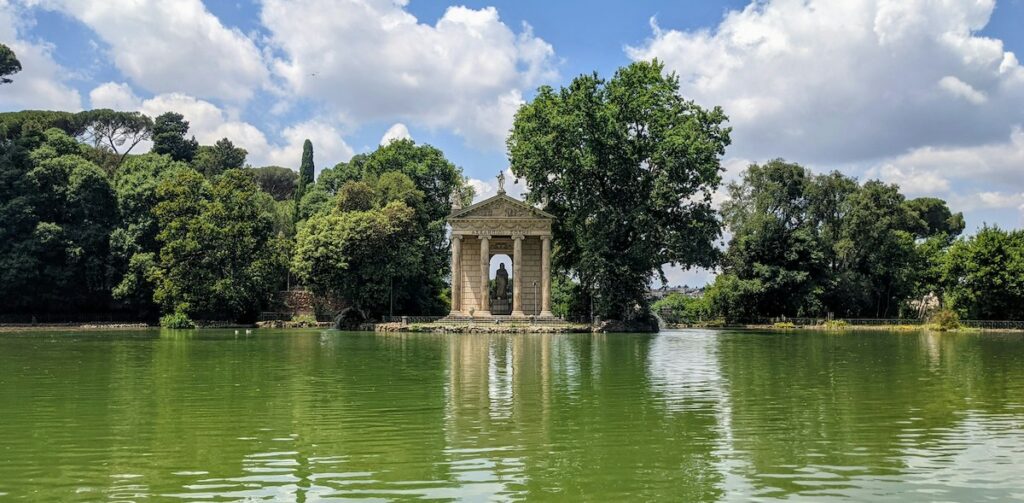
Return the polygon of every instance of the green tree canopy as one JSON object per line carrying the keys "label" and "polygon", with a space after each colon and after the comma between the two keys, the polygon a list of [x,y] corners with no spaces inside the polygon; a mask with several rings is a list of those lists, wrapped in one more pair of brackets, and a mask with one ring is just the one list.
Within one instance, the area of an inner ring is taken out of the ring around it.
{"label": "green tree canopy", "polygon": [[664,74],[662,63],[637,62],[618,70],[610,81],[595,75],[578,76],[569,86],[557,91],[549,87],[540,88],[535,99],[518,110],[508,147],[513,173],[525,179],[530,190],[528,201],[545,204],[545,210],[554,215],[555,267],[578,277],[586,292],[600,292],[595,301],[596,314],[621,320],[647,315],[646,289],[654,275],[663,275],[662,264],[711,267],[718,257],[713,242],[721,233],[710,198],[720,182],[720,159],[730,141],[724,113],[718,108],[706,110],[680,97],[678,77]]}
{"label": "green tree canopy", "polygon": [[0,84],[7,84],[13,81],[8,77],[21,71],[22,67],[20,62],[17,58],[15,54],[7,45],[0,43]]}
{"label": "green tree canopy", "polygon": [[86,129],[83,135],[83,139],[91,143],[97,150],[112,152],[116,158],[116,164],[111,168],[115,169],[123,163],[126,156],[141,142],[151,138],[153,130],[153,122],[149,117],[137,112],[119,112],[108,109],[98,109],[82,113],[82,119],[86,125]]}
{"label": "green tree canopy", "polygon": [[235,146],[228,138],[223,138],[211,146],[200,146],[192,162],[194,169],[211,178],[219,175],[225,171],[232,169],[240,169],[244,167],[247,154],[247,150]]}
{"label": "green tree canopy", "polygon": [[[374,315],[380,315],[388,312],[397,291],[399,303],[410,296],[400,286],[418,280],[422,257],[421,236],[417,234],[415,210],[403,201],[407,194],[401,193],[393,199],[394,192],[388,188],[362,181],[351,181],[342,186],[331,209],[316,213],[299,227],[292,267],[299,279],[319,293],[339,297]],[[388,185],[411,185],[411,180],[399,173],[395,175],[406,180],[392,182]]]}
{"label": "green tree canopy", "polygon": [[161,182],[157,189],[158,204],[154,210],[161,228],[157,237],[162,245],[156,281],[155,300],[168,312],[183,313],[194,319],[215,319],[252,320],[280,282],[287,261],[282,241],[274,234],[274,216],[266,211],[272,198],[259,190],[252,173],[242,170],[228,170],[211,183],[196,171],[188,169],[176,172]]}
{"label": "green tree canopy", "polygon": [[154,122],[152,137],[153,142],[152,153],[168,155],[174,160],[178,161],[191,162],[195,156],[198,149],[198,143],[193,136],[190,140],[186,137],[189,127],[189,122],[184,120],[183,115],[173,112],[167,112],[157,117]]}
{"label": "green tree canopy", "polygon": [[255,174],[257,183],[263,191],[271,195],[275,200],[280,201],[292,199],[296,190],[298,175],[294,170],[278,166],[267,166],[259,168],[252,168],[252,172]]}

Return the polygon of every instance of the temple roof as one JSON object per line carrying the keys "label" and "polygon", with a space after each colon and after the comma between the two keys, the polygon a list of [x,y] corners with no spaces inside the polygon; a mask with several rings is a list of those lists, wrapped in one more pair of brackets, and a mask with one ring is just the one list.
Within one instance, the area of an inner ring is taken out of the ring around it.
{"label": "temple roof", "polygon": [[504,193],[501,193],[452,213],[447,219],[484,218],[492,219],[499,218],[513,218],[517,219],[530,218],[553,220],[554,216]]}

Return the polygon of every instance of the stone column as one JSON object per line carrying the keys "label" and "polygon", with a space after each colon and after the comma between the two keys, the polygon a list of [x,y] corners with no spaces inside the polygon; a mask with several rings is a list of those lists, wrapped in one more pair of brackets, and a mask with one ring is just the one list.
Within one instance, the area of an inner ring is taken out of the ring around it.
{"label": "stone column", "polygon": [[525,317],[522,304],[522,275],[521,271],[523,263],[522,243],[525,236],[521,233],[513,233],[514,245],[512,261],[513,275],[513,309],[511,315],[514,317]]}
{"label": "stone column", "polygon": [[553,317],[550,305],[550,287],[551,283],[550,272],[550,259],[551,235],[545,235],[540,237],[542,241],[541,274],[541,284],[542,308],[540,316],[545,317]]}
{"label": "stone column", "polygon": [[476,312],[476,316],[487,317],[491,316],[489,302],[489,268],[490,262],[489,243],[490,235],[479,235],[480,243],[480,252],[481,274],[480,278],[481,284],[479,308]]}
{"label": "stone column", "polygon": [[451,309],[450,316],[462,316],[462,290],[463,286],[462,281],[462,242],[463,236],[453,234],[451,238],[452,255],[451,278]]}

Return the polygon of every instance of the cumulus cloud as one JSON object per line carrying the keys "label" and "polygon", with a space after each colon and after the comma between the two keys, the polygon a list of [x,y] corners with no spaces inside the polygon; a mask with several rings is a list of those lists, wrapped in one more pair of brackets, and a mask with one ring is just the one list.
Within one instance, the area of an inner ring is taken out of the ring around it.
{"label": "cumulus cloud", "polygon": [[767,0],[730,13],[712,30],[684,31],[662,28],[652,19],[653,35],[646,43],[626,49],[632,59],[658,58],[680,77],[683,94],[705,105],[722,105],[735,127],[731,154],[763,159],[780,156],[809,163],[841,163],[883,158],[932,145],[971,145],[999,140],[1024,112],[1024,69],[1000,41],[975,34],[987,24],[994,7],[994,0],[811,0],[807,1]]}
{"label": "cumulus cloud", "polygon": [[[474,203],[482,201],[497,194],[498,188],[497,175],[490,181],[485,181],[480,179],[472,178],[468,179],[468,184],[474,188],[475,192]],[[503,172],[505,176],[505,182],[504,187],[507,195],[521,200],[526,190],[526,186],[525,182],[520,180],[512,173],[511,168],[506,168]]]}
{"label": "cumulus cloud", "polygon": [[24,18],[24,13],[16,6],[5,0],[0,0],[0,39],[14,51],[22,66],[22,71],[12,76],[13,83],[4,84],[0,92],[0,110],[29,109],[50,109],[76,111],[81,109],[81,97],[77,91],[65,83],[64,78],[69,72],[56,63],[52,56],[53,48],[51,44],[30,42],[21,37],[19,30],[25,29],[21,22]]}
{"label": "cumulus cloud", "polygon": [[79,20],[93,30],[109,47],[110,57],[120,72],[138,86],[154,93],[180,92],[194,96],[240,102],[248,99],[266,82],[268,74],[263,58],[253,41],[236,29],[226,28],[204,5],[201,0],[178,0],[171,2],[156,0],[109,0],[88,2],[73,0],[37,0],[40,6],[61,11]]}
{"label": "cumulus cloud", "polygon": [[454,130],[470,144],[482,148],[500,148],[511,125],[514,112],[522,100],[522,91],[555,76],[553,48],[524,25],[518,34],[503,23],[494,7],[475,9],[458,6],[449,7],[435,25],[424,24],[404,9],[405,2],[386,0],[303,1],[267,0],[262,5],[261,20],[270,33],[270,44],[282,54],[271,66],[292,93],[328,104],[337,115],[353,122],[398,118],[408,123]]}
{"label": "cumulus cloud", "polygon": [[[248,151],[247,162],[255,166],[273,164],[296,169],[301,159],[302,146],[305,139],[310,139],[314,146],[315,158],[318,170],[351,159],[354,150],[344,141],[341,130],[326,122],[314,119],[289,126],[282,131],[280,141],[270,142],[264,133],[250,123],[240,120],[234,112],[225,110],[210,102],[180,93],[165,93],[146,99],[138,98],[127,84],[108,82],[90,91],[90,100],[93,108],[112,108],[124,110],[137,110],[153,118],[171,110],[181,114],[190,124],[189,132],[202,144],[212,144],[225,137]],[[148,149],[148,145],[141,145],[140,150]]]}
{"label": "cumulus cloud", "polygon": [[387,130],[382,137],[379,143],[382,146],[389,144],[392,141],[400,139],[404,139],[411,140],[412,138],[406,125],[400,123],[396,123]]}

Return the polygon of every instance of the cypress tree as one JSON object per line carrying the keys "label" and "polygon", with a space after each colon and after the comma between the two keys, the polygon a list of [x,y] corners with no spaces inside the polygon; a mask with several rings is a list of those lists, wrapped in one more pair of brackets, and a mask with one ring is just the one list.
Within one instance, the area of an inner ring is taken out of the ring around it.
{"label": "cypress tree", "polygon": [[310,140],[306,139],[304,142],[301,162],[299,172],[299,176],[295,193],[295,218],[298,219],[299,207],[300,202],[308,187],[314,183],[314,177],[315,169],[313,157],[313,147]]}

